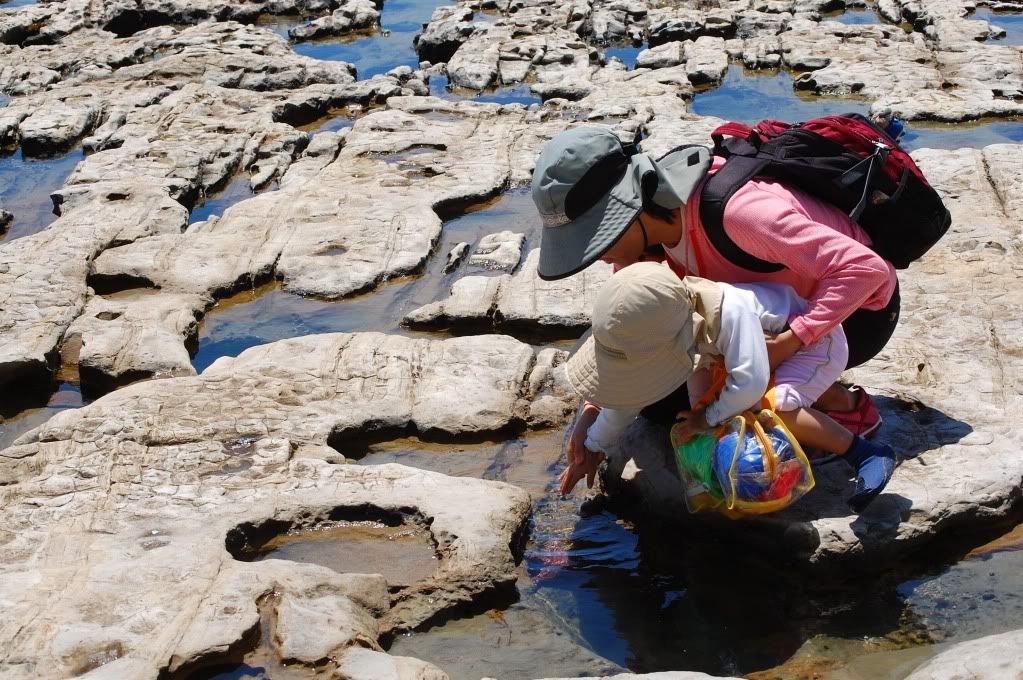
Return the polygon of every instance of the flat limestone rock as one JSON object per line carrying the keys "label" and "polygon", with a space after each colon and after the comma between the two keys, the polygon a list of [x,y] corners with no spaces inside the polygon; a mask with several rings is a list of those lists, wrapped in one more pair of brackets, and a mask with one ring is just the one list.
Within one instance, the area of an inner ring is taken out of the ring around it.
{"label": "flat limestone rock", "polygon": [[415,658],[390,655],[385,653],[353,646],[342,658],[339,663],[340,669],[345,676],[358,680],[406,680],[410,678],[417,680],[448,680],[449,676],[437,667]]}
{"label": "flat limestone rock", "polygon": [[478,325],[482,322],[494,323],[498,328],[508,327],[523,330],[572,330],[580,332],[589,326],[591,312],[595,295],[610,275],[611,267],[603,263],[596,263],[579,274],[556,281],[543,281],[536,273],[540,250],[533,250],[516,274],[495,277],[479,276],[465,276],[454,284],[450,297],[442,301],[431,303],[411,312],[403,319],[403,323],[414,328],[428,328],[442,326]]}
{"label": "flat limestone rock", "polygon": [[517,267],[521,257],[522,248],[525,242],[525,234],[508,231],[503,231],[498,233],[488,234],[481,239],[467,262],[471,266],[493,270],[512,271]]}
{"label": "flat limestone rock", "polygon": [[369,0],[349,0],[331,14],[300,25],[290,30],[288,35],[293,39],[299,41],[311,40],[331,36],[341,36],[356,30],[369,28],[379,23],[380,14],[375,4]]}
{"label": "flat limestone rock", "polygon": [[[705,680],[713,678],[721,678],[721,680],[738,680],[737,678],[721,676],[711,676],[701,672],[687,671],[667,671],[644,674],[634,674],[628,673],[609,676],[582,678],[577,678],[574,680]],[[568,678],[546,678],[545,680],[572,680]]]}
{"label": "flat limestone rock", "polygon": [[[337,662],[353,644],[378,649],[380,635],[409,628],[516,578],[511,548],[529,513],[529,495],[507,484],[440,475],[396,465],[341,465],[326,452],[354,449],[357,437],[386,435],[386,430],[461,437],[499,431],[528,419],[532,401],[554,396],[563,382],[546,375],[562,352],[547,350],[537,357],[529,346],[504,336],[478,336],[437,341],[373,334],[334,334],[293,339],[250,349],[235,359],[220,359],[202,375],[138,383],[48,421],[0,454],[5,551],[0,561],[0,595],[7,606],[0,637],[7,641],[0,662],[4,677],[39,677],[43,658],[49,674],[74,675],[95,657],[111,663],[109,671],[151,676],[212,663],[229,651],[243,648],[262,615],[271,617],[275,654],[304,663]],[[270,537],[296,529],[327,528],[346,513],[372,520],[384,514],[429,531],[439,562],[432,574],[389,595],[383,577],[335,572],[320,566],[273,559],[248,561]],[[380,657],[346,662],[388,664]],[[429,667],[397,659],[397,666]]]}
{"label": "flat limestone rock", "polygon": [[[219,447],[123,447],[99,453],[93,448],[60,454],[58,460],[41,450],[39,476],[10,487],[4,501],[5,527],[19,531],[1,566],[7,614],[0,632],[7,641],[0,667],[8,678],[79,674],[95,658],[115,663],[105,670],[113,677],[131,666],[131,677],[149,677],[227,658],[227,649],[243,649],[264,608],[273,609],[273,649],[279,656],[310,664],[336,660],[350,647],[367,645],[379,650],[379,635],[414,625],[440,611],[468,600],[514,577],[514,560],[508,546],[526,519],[530,501],[525,493],[502,483],[444,476],[391,464],[366,468],[301,458],[289,440],[257,440],[251,466],[242,474],[216,474]],[[428,521],[439,555],[436,574],[400,592],[393,606],[382,578],[335,572],[320,566],[279,560],[240,562],[229,551],[245,532],[269,522],[282,527],[327,524],[335,508],[380,508],[379,512],[405,514],[409,521]],[[65,486],[58,471],[96,472],[95,483]],[[456,510],[469,502],[474,512]],[[45,503],[47,511],[32,510]]]}
{"label": "flat limestone rock", "polygon": [[637,68],[650,68],[655,69],[676,66],[684,63],[686,58],[684,46],[685,42],[673,41],[641,51],[638,55],[636,61]]}
{"label": "flat limestone rock", "polygon": [[694,41],[685,45],[685,65],[687,76],[693,85],[703,85],[719,83],[728,69],[728,55],[725,49],[725,42],[723,38],[708,36],[701,36]]}
{"label": "flat limestone rock", "polygon": [[130,193],[97,197],[57,220],[51,229],[0,245],[0,385],[17,378],[46,376],[54,354],[67,328],[84,309],[88,292],[86,281],[89,271],[89,260],[124,232],[145,232],[180,231],[187,222],[187,210],[163,192],[140,186]]}
{"label": "flat limestone rock", "polygon": [[1023,437],[1003,416],[1023,407],[1023,295],[1020,278],[1017,217],[999,197],[1020,189],[1018,162],[1023,145],[1001,145],[984,150],[920,151],[913,154],[953,213],[953,227],[941,242],[908,270],[900,273],[902,304],[900,324],[888,346],[873,360],[849,373],[850,378],[876,395],[884,423],[877,437],[890,443],[903,459],[887,489],[860,516],[850,514],[844,503],[852,491],[849,468],[840,461],[816,468],[817,489],[783,512],[739,523],[712,516],[687,516],[666,431],[638,421],[611,460],[604,480],[611,495],[622,500],[618,507],[670,522],[684,532],[695,526],[712,526],[787,564],[801,564],[808,570],[832,574],[853,570],[883,570],[929,544],[965,528],[997,527],[1014,517],[1023,484],[1023,461],[1017,456]]}
{"label": "flat limestone rock", "polygon": [[442,6],[435,9],[431,18],[423,32],[416,37],[415,42],[416,51],[421,59],[433,63],[447,62],[476,29],[472,22],[473,10],[459,6]]}
{"label": "flat limestone rock", "polygon": [[212,299],[202,296],[163,294],[151,289],[136,289],[108,297],[94,296],[89,299],[82,314],[69,327],[65,334],[64,342],[77,338],[82,342],[78,358],[79,372],[82,384],[102,391],[141,378],[196,374],[185,344],[197,342],[198,319],[212,303]]}
{"label": "flat limestone rock", "polygon": [[1006,633],[987,636],[974,640],[955,644],[915,670],[908,676],[906,680],[947,680],[951,678],[1017,678],[1023,675],[1023,660],[1018,653],[1023,645],[1023,630],[1015,630]]}

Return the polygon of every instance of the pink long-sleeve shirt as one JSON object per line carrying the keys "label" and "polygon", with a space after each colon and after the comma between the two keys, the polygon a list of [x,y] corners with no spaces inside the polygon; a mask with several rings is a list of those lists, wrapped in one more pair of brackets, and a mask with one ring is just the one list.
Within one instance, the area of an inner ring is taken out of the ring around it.
{"label": "pink long-sleeve shirt", "polygon": [[[739,247],[755,257],[784,265],[784,269],[774,273],[753,272],[736,266],[719,254],[708,238],[699,217],[699,196],[703,185],[698,187],[685,208],[685,232],[679,244],[666,250],[668,256],[687,273],[726,283],[770,282],[787,284],[809,303],[805,312],[790,319],[789,326],[805,346],[814,343],[860,308],[876,311],[888,304],[897,284],[895,268],[869,248],[872,239],[839,208],[806,193],[771,180],[754,179],[738,189],[726,205],[723,222],[726,232]],[[717,172],[724,160],[715,157],[711,172]]]}

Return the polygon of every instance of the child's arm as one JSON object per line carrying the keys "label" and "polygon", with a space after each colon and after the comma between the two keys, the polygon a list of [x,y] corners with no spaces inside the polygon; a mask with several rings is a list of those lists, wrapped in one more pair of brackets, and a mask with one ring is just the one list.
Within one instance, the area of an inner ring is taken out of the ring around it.
{"label": "child's arm", "polygon": [[[585,443],[581,450],[569,455],[568,466],[561,474],[559,488],[562,495],[570,493],[577,483],[585,478],[588,487],[592,487],[598,465],[605,457],[605,453],[617,440],[623,430],[638,415],[638,411],[626,410],[602,409],[596,419],[587,429]],[[580,417],[586,416],[585,411]]]}
{"label": "child's arm", "polygon": [[639,414],[639,410],[623,409],[613,409],[603,408],[596,420],[588,429],[585,441],[585,448],[596,452],[608,453],[617,441],[624,430]]}
{"label": "child's arm", "polygon": [[763,328],[757,312],[744,304],[743,296],[730,293],[728,286],[722,286],[723,290],[720,331],[716,345],[723,358],[728,377],[721,395],[706,410],[706,422],[713,427],[760,402],[768,386],[770,377],[769,361]]}

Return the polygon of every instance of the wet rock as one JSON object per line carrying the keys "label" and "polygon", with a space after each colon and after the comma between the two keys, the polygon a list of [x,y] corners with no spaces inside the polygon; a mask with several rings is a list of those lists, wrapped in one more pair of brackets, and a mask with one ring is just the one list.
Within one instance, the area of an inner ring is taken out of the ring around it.
{"label": "wet rock", "polygon": [[60,218],[47,230],[0,246],[0,385],[23,375],[46,378],[59,343],[67,328],[83,311],[88,291],[86,282],[91,260],[122,233],[159,233],[182,230],[187,222],[187,210],[160,190],[137,186],[128,194],[117,193],[96,196]]}
{"label": "wet rock", "polygon": [[[104,672],[138,677],[172,673],[227,659],[232,650],[244,650],[260,620],[260,608],[273,608],[268,643],[279,657],[324,664],[384,665],[382,659],[341,659],[352,645],[379,649],[379,635],[405,629],[514,579],[513,538],[526,521],[530,502],[526,493],[502,483],[450,477],[390,464],[363,468],[295,456],[299,442],[258,436],[241,440],[235,428],[212,425],[196,438],[155,436],[160,425],[136,420],[136,430],[104,425],[89,443],[52,440],[14,451],[34,469],[5,486],[4,514],[17,536],[6,544],[1,591],[7,606],[6,620],[20,625],[19,641],[6,649],[0,663],[6,677],[27,678],[45,674],[74,675],[97,650],[111,650]],[[437,574],[401,590],[391,601],[380,577],[338,573],[320,566],[275,560],[244,562],[234,558],[289,527],[316,527],[345,512],[389,515],[429,524],[439,561]],[[132,388],[138,408],[178,407],[182,398],[162,390],[176,381],[158,381]],[[116,414],[98,401],[90,415],[72,414],[107,421]],[[222,407],[233,387],[222,379],[214,390]],[[242,471],[230,471],[234,457],[248,456],[252,463]],[[429,669],[427,665],[397,658],[395,667]],[[135,419],[125,401],[117,406],[125,424]],[[60,526],[61,551],[53,555],[54,526]],[[90,586],[67,589],[72,575]],[[47,650],[46,670],[42,669],[38,650]],[[3,462],[4,478],[12,470]]]}
{"label": "wet rock", "polygon": [[444,273],[449,273],[455,270],[468,254],[470,248],[470,244],[465,242],[460,242],[454,246],[448,254],[446,263],[444,269]]}
{"label": "wet rock", "polygon": [[[1002,203],[1001,196],[1020,190],[1019,145],[999,145],[988,150],[920,151],[914,155],[953,213],[953,228],[935,248],[906,272],[901,272],[902,316],[894,337],[876,359],[851,372],[851,379],[875,394],[885,421],[877,437],[890,443],[903,459],[886,491],[861,515],[850,515],[843,503],[851,491],[848,468],[839,461],[816,469],[817,489],[783,513],[740,522],[687,514],[679,492],[679,483],[666,431],[638,422],[611,460],[605,481],[612,495],[622,500],[621,508],[649,514],[674,524],[683,534],[695,524],[727,532],[733,540],[748,541],[766,556],[831,575],[848,570],[884,569],[926,545],[961,536],[952,527],[995,527],[1010,520],[1017,510],[1023,464],[1010,454],[1023,444],[1020,433],[1004,426],[1004,410],[1023,407],[1021,384],[1021,296],[1016,205]],[[973,385],[970,401],[956,398],[953,394],[961,385]],[[961,295],[961,281],[970,281],[971,296]]]}
{"label": "wet rock", "polygon": [[0,234],[6,230],[13,220],[14,216],[9,212],[0,208]]}
{"label": "wet rock", "polygon": [[1023,660],[1020,659],[1019,650],[1023,640],[1023,631],[1017,630],[1001,634],[988,636],[966,642],[955,644],[915,670],[908,676],[906,680],[936,680],[955,677],[1006,678],[1023,674]]}
{"label": "wet rock", "polygon": [[681,7],[661,7],[651,9],[649,13],[649,30],[648,41],[651,47],[675,41],[695,40],[701,36],[730,37],[735,29],[735,14],[728,9],[704,10],[693,9]]}
{"label": "wet rock", "polygon": [[662,68],[680,65],[685,62],[685,43],[676,41],[667,43],[641,51],[637,57],[636,64],[637,68]]}
{"label": "wet rock", "polygon": [[297,41],[307,41],[332,36],[341,36],[356,30],[369,28],[379,23],[380,14],[375,3],[370,0],[348,0],[329,15],[295,27],[289,30],[289,37]]}
{"label": "wet rock", "polygon": [[516,274],[496,277],[474,276],[464,277],[455,283],[448,299],[428,304],[406,315],[402,323],[418,329],[442,326],[477,325],[482,322],[491,322],[500,327],[508,327],[526,330],[560,330],[580,332],[589,326],[593,299],[597,291],[610,274],[610,266],[598,263],[578,274],[558,281],[542,281],[536,273],[540,250],[533,250]]}
{"label": "wet rock", "polygon": [[[376,112],[361,119],[347,135],[336,159],[314,175],[302,167],[295,179],[282,182],[280,190],[261,194],[230,207],[222,216],[191,227],[187,232],[154,236],[104,252],[94,261],[91,282],[114,290],[120,281],[145,281],[168,294],[216,298],[276,276],[287,290],[336,299],[373,288],[388,278],[416,272],[430,255],[442,225],[435,209],[446,204],[464,205],[491,195],[505,185],[510,168],[521,162],[531,164],[542,140],[537,136],[514,161],[510,154],[511,139],[517,146],[529,138],[519,133],[529,127],[535,135],[545,128],[524,122],[524,114],[493,116],[499,107],[488,105],[487,125],[479,125],[470,117],[438,121],[397,110]],[[420,146],[424,138],[439,148],[426,169],[414,162],[398,165],[387,163],[388,156]],[[141,311],[125,317],[150,319]],[[472,111],[458,104],[455,111]]]}
{"label": "wet rock", "polygon": [[186,345],[197,342],[198,320],[204,311],[213,304],[211,299],[200,296],[160,294],[153,290],[142,289],[105,298],[100,296],[90,298],[81,314],[69,327],[65,335],[65,342],[70,338],[80,338],[82,344],[78,361],[82,385],[102,393],[116,386],[144,378],[195,374]]}
{"label": "wet rock", "polygon": [[546,87],[550,97],[555,97],[555,85],[575,99],[586,92],[589,78],[594,70],[590,62],[590,48],[579,40],[577,35],[561,29],[552,29],[542,32],[528,28],[519,29],[518,25],[498,24],[477,31],[457,50],[448,63],[448,74],[452,85],[478,90],[482,90],[499,82],[506,84],[526,80],[529,75]]}
{"label": "wet rock", "polygon": [[471,266],[494,270],[513,271],[518,265],[525,240],[525,234],[506,231],[486,235],[481,239],[467,262]]}
{"label": "wet rock", "polygon": [[434,63],[447,62],[476,29],[472,21],[473,13],[471,9],[459,6],[443,6],[435,9],[431,18],[424,31],[415,38],[415,47],[420,59]]}
{"label": "wet rock", "polygon": [[22,147],[26,155],[52,155],[70,148],[75,142],[86,134],[96,123],[99,117],[99,106],[74,107],[55,103],[30,115],[18,123]]}
{"label": "wet rock", "polygon": [[[583,678],[576,678],[576,680],[709,680],[712,678],[721,678],[721,680],[739,680],[736,678],[721,676],[711,676],[700,672],[690,671],[666,671],[647,674],[635,674],[629,673],[606,676]],[[548,678],[544,680],[571,680],[568,678]]]}
{"label": "wet rock", "polygon": [[724,39],[717,37],[701,36],[694,42],[685,44],[685,65],[687,76],[693,85],[700,85],[715,84],[720,82],[728,68],[728,55],[725,50]]}
{"label": "wet rock", "polygon": [[339,663],[340,669],[344,676],[353,680],[405,680],[410,677],[419,680],[448,680],[448,675],[436,667],[423,661],[409,657],[396,656],[360,647],[352,647],[341,659]]}

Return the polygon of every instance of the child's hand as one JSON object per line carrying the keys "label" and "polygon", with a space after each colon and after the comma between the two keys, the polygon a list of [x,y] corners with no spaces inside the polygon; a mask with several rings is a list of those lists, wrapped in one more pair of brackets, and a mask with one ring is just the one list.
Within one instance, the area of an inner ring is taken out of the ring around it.
{"label": "child's hand", "polygon": [[571,435],[568,442],[566,455],[570,466],[574,464],[582,464],[585,459],[585,448],[584,444],[589,428],[598,417],[601,409],[597,406],[585,401],[581,408]]}
{"label": "child's hand", "polygon": [[596,472],[599,465],[605,458],[605,453],[591,451],[583,447],[581,460],[577,462],[570,462],[568,467],[561,473],[559,490],[561,495],[568,495],[581,479],[586,478],[587,488],[593,488]]}
{"label": "child's hand", "polygon": [[674,429],[682,442],[686,441],[698,434],[711,428],[706,419],[705,409],[694,409],[687,411],[680,411],[676,418],[678,422]]}

